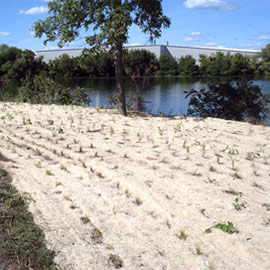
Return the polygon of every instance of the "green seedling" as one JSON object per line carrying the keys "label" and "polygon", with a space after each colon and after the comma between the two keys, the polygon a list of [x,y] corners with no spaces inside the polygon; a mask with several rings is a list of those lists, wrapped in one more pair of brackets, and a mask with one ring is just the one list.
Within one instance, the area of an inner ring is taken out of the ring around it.
{"label": "green seedling", "polygon": [[51,125],[55,124],[54,123],[54,121],[52,120],[48,120],[48,124]]}
{"label": "green seedling", "polygon": [[235,210],[239,211],[245,209],[247,205],[247,202],[245,201],[240,201],[241,196],[240,194],[240,197],[236,198],[234,201],[233,205],[235,209]]}
{"label": "green seedling", "polygon": [[163,136],[164,132],[160,127],[158,127],[158,131],[160,136]]}
{"label": "green seedling", "polygon": [[141,205],[142,203],[142,201],[138,198],[136,198],[135,201],[136,205]]}
{"label": "green seedling", "polygon": [[181,240],[186,240],[187,238],[187,234],[182,230],[181,230],[179,235],[176,236]]}
{"label": "green seedling", "polygon": [[123,266],[123,262],[120,257],[116,255],[110,254],[109,261],[116,269],[122,268]]}
{"label": "green seedling", "polygon": [[39,162],[36,164],[34,165],[38,168],[41,168],[42,166],[41,167],[41,162]]}
{"label": "green seedling", "polygon": [[221,155],[217,153],[214,155],[216,155],[217,161],[218,164],[222,164],[222,162],[220,162],[220,160],[222,156],[223,155]]}
{"label": "green seedling", "polygon": [[169,229],[171,228],[171,225],[167,219],[166,224]]}
{"label": "green seedling", "polygon": [[126,188],[125,193],[126,197],[129,197],[130,195],[128,188],[127,190]]}
{"label": "green seedling", "polygon": [[196,249],[196,254],[199,255],[197,256],[202,255],[202,253],[200,247],[197,246]]}
{"label": "green seedling", "polygon": [[39,156],[41,156],[41,151],[37,148],[36,147],[35,153]]}
{"label": "green seedling", "polygon": [[110,128],[110,136],[112,136],[115,132],[113,128],[111,126]]}
{"label": "green seedling", "polygon": [[260,154],[258,153],[248,152],[246,158],[247,160],[254,161],[254,159],[258,159],[260,156]]}
{"label": "green seedling", "polygon": [[59,134],[63,134],[64,132],[64,130],[60,127],[59,129],[58,127],[58,132]]}
{"label": "green seedling", "polygon": [[207,229],[206,228],[205,233],[211,233],[213,228],[221,229],[223,232],[228,233],[232,233],[234,232],[233,227],[234,229],[233,224],[233,223],[229,221],[226,223],[228,224],[224,223],[219,223],[215,224]]}
{"label": "green seedling", "polygon": [[89,222],[90,222],[90,221],[89,217],[85,215],[85,216],[80,218],[83,223],[85,224]]}
{"label": "green seedling", "polygon": [[49,170],[46,170],[46,175],[51,176],[54,174]]}
{"label": "green seedling", "polygon": [[27,119],[23,118],[23,125],[28,125],[26,124],[32,125],[31,119]]}
{"label": "green seedling", "polygon": [[241,179],[242,178],[236,171],[233,175],[233,177],[237,179]]}
{"label": "green seedling", "polygon": [[103,173],[97,172],[97,175],[98,177],[103,179],[105,177],[101,174]]}
{"label": "green seedling", "polygon": [[175,134],[176,133],[181,131],[181,129],[182,123],[181,123],[177,124],[177,125],[174,129]]}

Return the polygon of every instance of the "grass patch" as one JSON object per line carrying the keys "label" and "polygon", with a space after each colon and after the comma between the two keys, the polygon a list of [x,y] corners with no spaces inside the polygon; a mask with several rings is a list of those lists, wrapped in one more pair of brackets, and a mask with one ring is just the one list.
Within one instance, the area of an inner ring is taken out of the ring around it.
{"label": "grass patch", "polygon": [[46,248],[44,235],[40,228],[34,223],[32,214],[27,210],[29,199],[19,194],[17,190],[11,185],[11,178],[6,171],[0,168],[0,269],[9,269],[13,270],[17,269],[24,270],[28,269],[43,270],[55,270],[57,268],[53,261],[55,254],[54,252]]}

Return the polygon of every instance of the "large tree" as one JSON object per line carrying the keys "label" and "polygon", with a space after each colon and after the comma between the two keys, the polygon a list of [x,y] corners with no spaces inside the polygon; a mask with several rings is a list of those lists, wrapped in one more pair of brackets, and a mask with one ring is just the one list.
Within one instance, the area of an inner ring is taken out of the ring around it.
{"label": "large tree", "polygon": [[152,37],[160,37],[162,27],[167,28],[170,24],[169,18],[163,15],[162,0],[53,0],[48,3],[50,16],[44,21],[41,20],[35,23],[34,28],[35,35],[40,38],[44,33],[46,37],[44,44],[50,41],[58,40],[59,47],[76,39],[80,34],[80,32],[83,28],[87,33],[85,39],[90,46],[97,49],[101,47],[106,47],[111,48],[114,54],[116,82],[118,94],[118,109],[121,115],[126,115],[125,94],[123,83],[123,64],[122,59],[123,45],[128,41],[128,30],[132,24],[139,26],[143,32],[148,34]]}

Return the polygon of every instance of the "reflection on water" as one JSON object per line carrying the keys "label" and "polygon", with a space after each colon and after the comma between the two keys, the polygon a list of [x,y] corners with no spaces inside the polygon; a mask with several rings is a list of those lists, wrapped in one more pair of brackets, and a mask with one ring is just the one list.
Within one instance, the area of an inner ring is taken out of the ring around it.
{"label": "reflection on water", "polygon": [[[143,97],[147,103],[145,104],[148,112],[154,114],[158,114],[161,112],[167,115],[183,115],[187,112],[189,100],[185,98],[186,94],[184,92],[192,89],[199,90],[207,87],[207,83],[211,83],[225,81],[218,78],[212,79],[203,79],[199,80],[179,78],[157,78],[150,87],[143,92]],[[65,84],[73,88],[77,86],[82,87],[88,94],[92,101],[90,106],[105,106],[109,107],[108,98],[117,94],[116,87],[114,79],[105,78],[91,79],[74,79],[66,81]],[[270,81],[262,80],[255,80],[254,83],[260,86],[264,94],[270,94]],[[134,95],[134,90],[132,86],[132,82],[126,78],[125,85],[127,100]]]}

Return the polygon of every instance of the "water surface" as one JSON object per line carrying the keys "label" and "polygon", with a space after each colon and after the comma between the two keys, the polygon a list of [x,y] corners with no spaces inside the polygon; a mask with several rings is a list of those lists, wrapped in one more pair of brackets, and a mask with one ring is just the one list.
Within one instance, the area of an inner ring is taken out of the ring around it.
{"label": "water surface", "polygon": [[[192,89],[199,90],[207,87],[207,83],[220,82],[219,78],[198,80],[178,78],[159,78],[154,80],[153,84],[143,92],[143,98],[145,99],[147,112],[154,114],[164,113],[166,115],[183,115],[187,113],[189,99],[184,97],[187,95],[184,92]],[[92,79],[76,79],[68,80],[64,83],[72,88],[77,86],[82,87],[93,101],[89,105],[94,107],[99,106],[103,106],[110,107],[108,100],[110,96],[115,96],[117,93],[114,79],[106,78],[100,78],[96,79],[90,78]],[[254,84],[258,85],[261,87],[263,94],[270,94],[270,81],[266,80],[254,80]],[[130,80],[125,80],[125,85],[127,100],[134,95],[134,88]]]}

